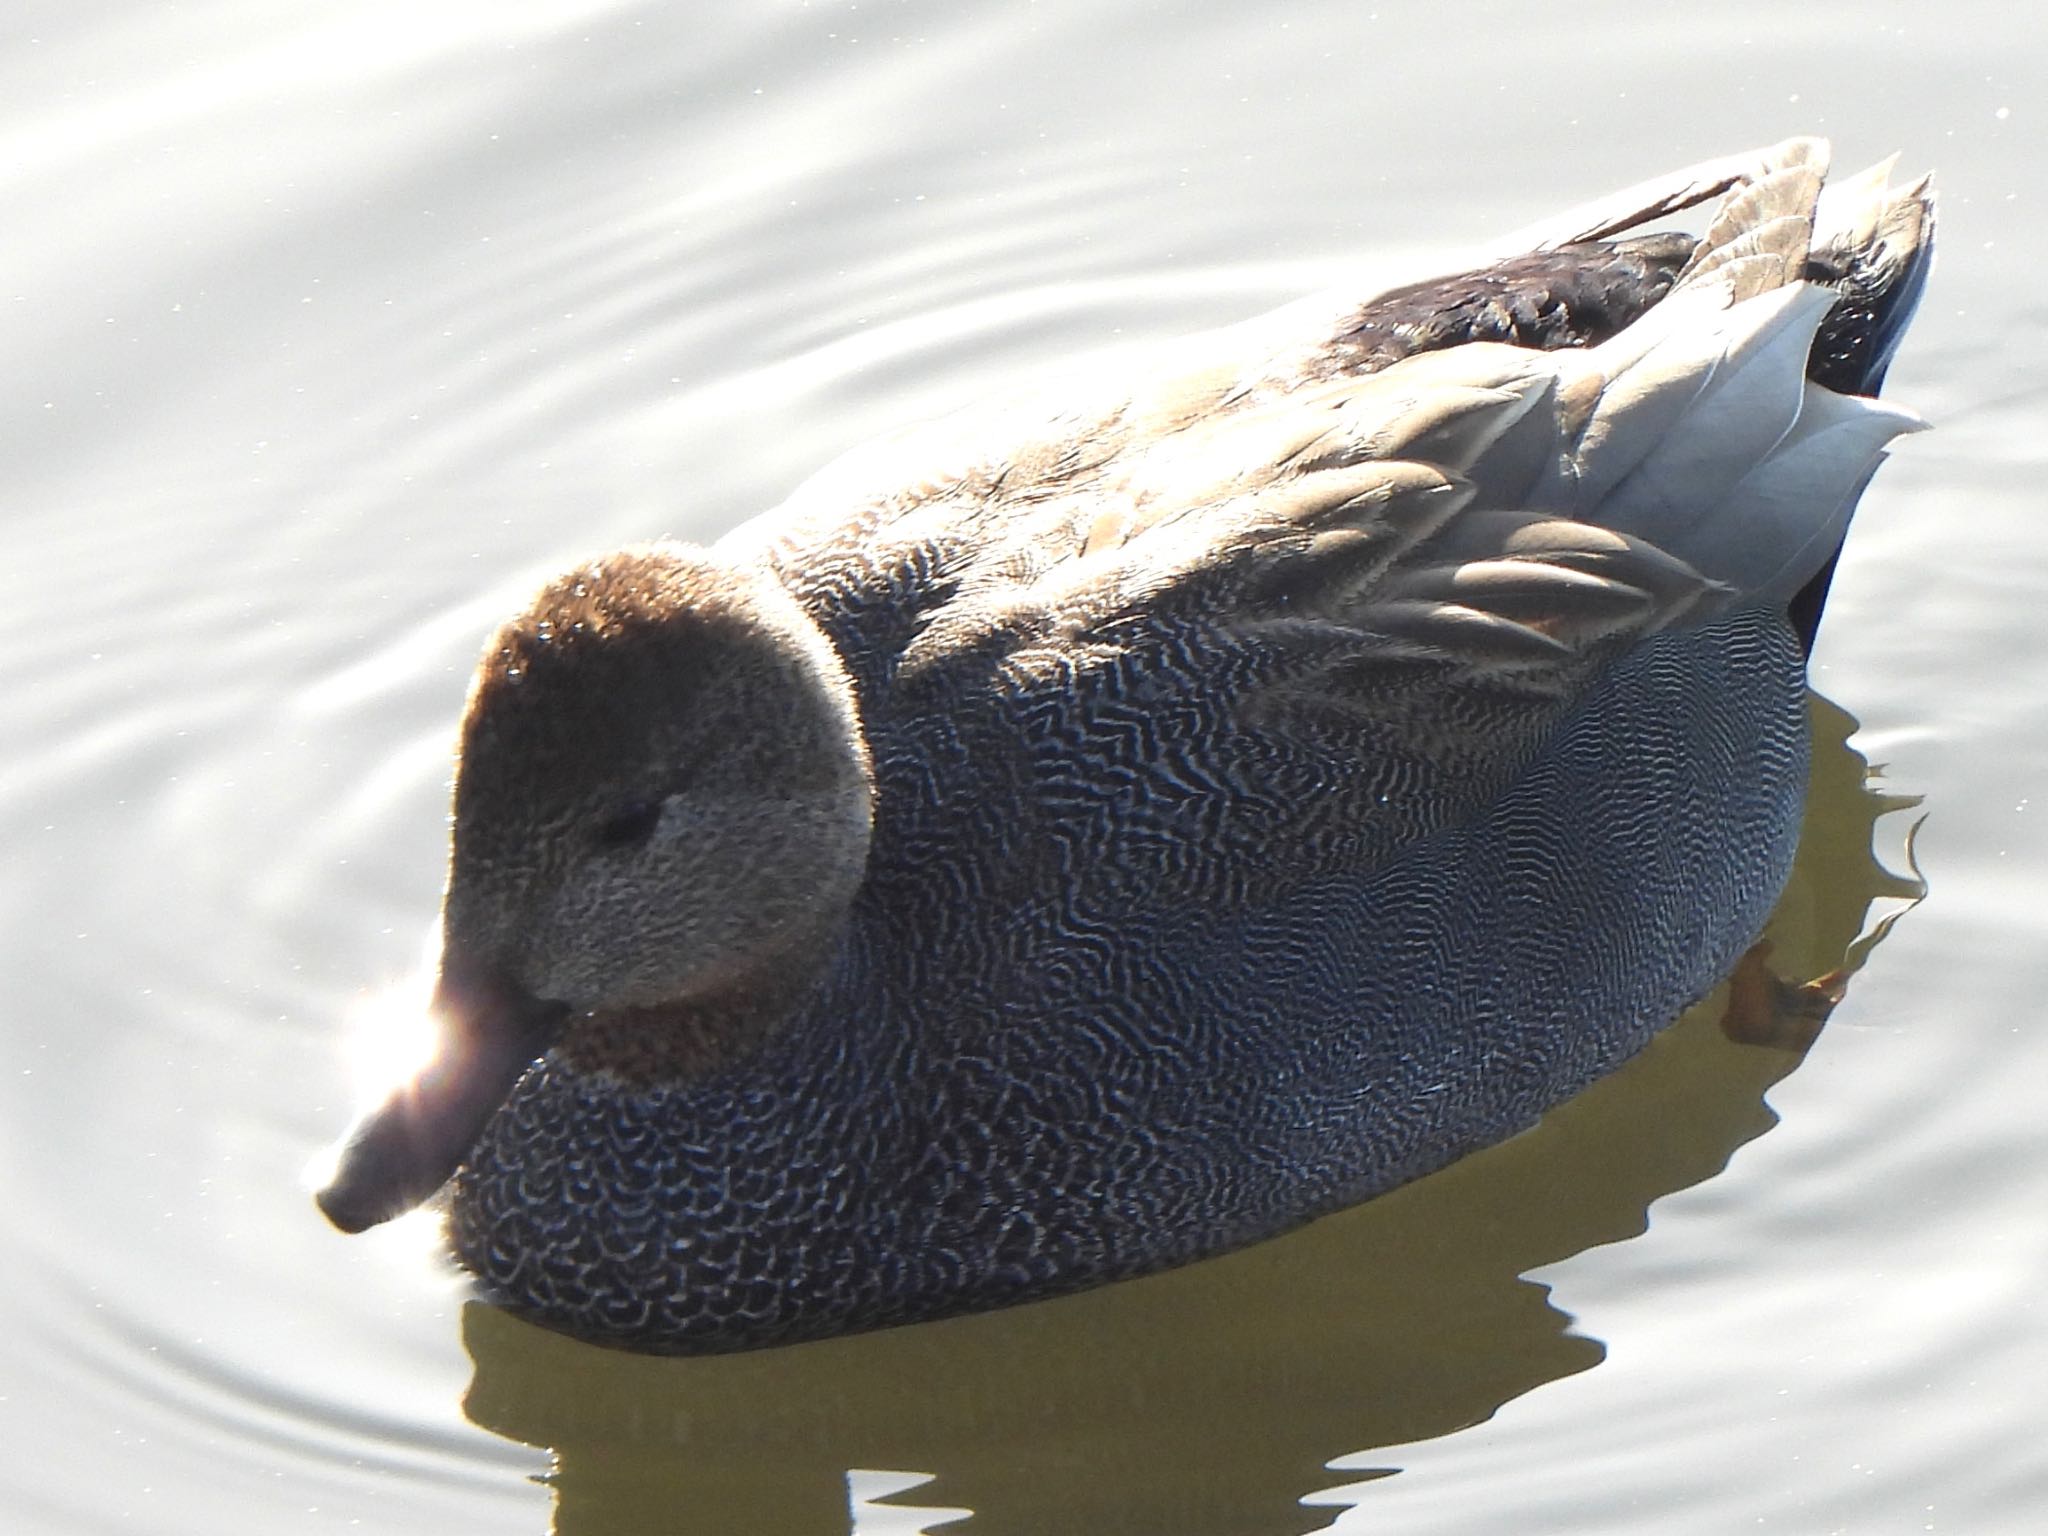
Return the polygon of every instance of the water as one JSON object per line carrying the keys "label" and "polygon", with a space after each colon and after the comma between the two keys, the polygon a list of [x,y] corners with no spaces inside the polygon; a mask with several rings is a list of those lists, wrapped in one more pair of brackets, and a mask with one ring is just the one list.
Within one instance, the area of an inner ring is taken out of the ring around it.
{"label": "water", "polygon": [[[10,598],[0,770],[0,1284],[6,1524],[13,1531],[910,1531],[968,1508],[965,1532],[1692,1531],[2033,1531],[2048,1514],[2041,1403],[2048,1138],[2040,1112],[2048,741],[2038,364],[2048,311],[2031,286],[2048,62],[2009,6],[1574,7],[1257,6],[353,4],[13,7],[0,24],[0,164],[11,231],[0,247],[0,514]],[[1823,754],[1814,835],[1773,959],[1825,970],[1859,924],[1900,908],[1909,823],[1930,894],[1877,945],[1807,1058],[1727,1042],[1711,1009],[1536,1133],[1380,1203],[1218,1263],[1033,1309],[763,1355],[678,1364],[593,1352],[467,1303],[418,1222],[346,1241],[313,1214],[300,1175],[357,1097],[351,1010],[416,967],[438,889],[449,736],[478,636],[534,576],[608,542],[712,534],[776,498],[839,449],[1096,347],[1236,318],[1334,278],[1353,256],[1465,245],[1675,164],[1817,128],[1855,165],[1896,149],[1942,176],[1944,255],[1892,389],[1941,423],[1903,446],[1865,501],[1814,672],[1908,811],[1878,817],[1847,747]]]}

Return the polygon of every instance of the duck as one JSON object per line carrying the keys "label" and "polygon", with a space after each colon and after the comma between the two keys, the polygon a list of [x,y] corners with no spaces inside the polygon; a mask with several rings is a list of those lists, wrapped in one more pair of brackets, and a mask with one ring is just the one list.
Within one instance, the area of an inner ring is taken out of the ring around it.
{"label": "duck", "polygon": [[1515,1133],[1631,1056],[1734,966],[1773,908],[1797,842],[1807,760],[1805,664],[1853,509],[1892,441],[1924,423],[1876,397],[1932,265],[1935,209],[1927,178],[1894,187],[1891,162],[1831,184],[1827,143],[1805,137],[1658,177],[1444,269],[1315,297],[1051,393],[1010,400],[858,453],[708,547],[660,541],[590,557],[546,583],[487,640],[461,718],[429,1063],[349,1130],[318,1206],[347,1233],[438,1203],[452,1254],[487,1298],[544,1326],[612,1347],[677,1355],[776,1345],[1029,1301],[1209,1257],[1386,1192]]}

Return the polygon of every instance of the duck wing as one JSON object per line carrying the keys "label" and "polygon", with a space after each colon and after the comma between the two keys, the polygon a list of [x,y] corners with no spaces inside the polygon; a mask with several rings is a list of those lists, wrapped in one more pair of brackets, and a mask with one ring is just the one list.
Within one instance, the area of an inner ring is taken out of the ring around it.
{"label": "duck wing", "polygon": [[[963,453],[953,468],[826,520],[785,525],[784,578],[866,597],[827,601],[868,627],[838,637],[866,658],[865,707],[916,713],[992,696],[1020,722],[1062,717],[1039,772],[1083,778],[1103,769],[1104,738],[1145,712],[1146,764],[1124,767],[1251,798],[1309,785],[1386,848],[1470,812],[1511,781],[1614,657],[1662,632],[1709,624],[1739,608],[1784,610],[1828,568],[1861,488],[1912,415],[1821,382],[1873,387],[1924,277],[1933,224],[1924,183],[1891,190],[1881,168],[1824,197],[1825,146],[1802,139],[1628,199],[1636,211],[1569,218],[1562,241],[1480,271],[1396,288],[1365,304],[1309,306],[1325,318],[1302,339],[1300,314],[1237,331],[1210,359],[1088,411],[1049,420],[996,454]],[[1585,245],[1718,192],[1706,234]],[[1549,305],[1501,274],[1540,273]]]}

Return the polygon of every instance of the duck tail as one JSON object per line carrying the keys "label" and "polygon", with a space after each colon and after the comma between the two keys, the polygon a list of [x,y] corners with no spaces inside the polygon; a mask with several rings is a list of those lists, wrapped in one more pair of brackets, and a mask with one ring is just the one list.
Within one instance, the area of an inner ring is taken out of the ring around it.
{"label": "duck tail", "polygon": [[[1806,375],[1815,384],[1843,395],[1873,397],[1879,394],[1893,356],[1918,305],[1932,266],[1936,218],[1928,176],[1894,191],[1887,186],[1896,157],[1827,190],[1817,208],[1806,276],[1838,295],[1814,335]],[[1839,542],[1818,571],[1793,595],[1787,610],[1807,652],[1811,652],[1839,556]]]}
{"label": "duck tail", "polygon": [[1623,332],[1581,354],[1599,383],[1599,397],[1570,457],[1581,514],[1664,547],[1725,587],[1733,601],[1782,605],[1809,649],[1855,503],[1895,436],[1925,426],[1917,416],[1873,398],[1924,286],[1932,255],[1934,218],[1926,180],[1891,189],[1888,163],[1828,187],[1826,142],[1796,138],[1756,157],[1751,171],[1727,189],[1667,296]]}
{"label": "duck tail", "polygon": [[1933,260],[1935,214],[1930,177],[1924,176],[1898,190],[1887,187],[1895,156],[1852,179],[1830,187],[1818,204],[1805,277],[1831,289],[1838,296],[1817,332],[1806,372],[1812,381],[1840,393],[1876,397],[1898,345],[1919,303]]}

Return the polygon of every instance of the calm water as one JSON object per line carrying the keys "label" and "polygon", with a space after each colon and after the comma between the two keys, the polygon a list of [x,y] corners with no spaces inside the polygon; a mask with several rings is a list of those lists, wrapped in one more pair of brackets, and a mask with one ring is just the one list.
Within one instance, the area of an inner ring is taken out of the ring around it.
{"label": "calm water", "polygon": [[[2036,1531],[2048,1523],[2047,1203],[2048,636],[2039,252],[2048,55],[2010,4],[1668,7],[1434,7],[1155,5],[343,3],[314,8],[15,4],[0,20],[0,512],[10,616],[1,653],[0,1398],[7,1530],[907,1533],[968,1509],[971,1533],[1403,1531]],[[530,579],[607,542],[713,534],[778,497],[838,449],[1090,348],[1236,318],[1339,276],[1349,256],[1463,245],[1676,164],[1813,128],[1856,165],[1896,149],[1942,176],[1944,258],[1893,387],[1942,428],[1905,444],[1864,502],[1817,657],[1821,751],[1808,846],[1771,958],[1786,975],[1817,976],[1910,891],[1907,825],[1930,895],[1883,937],[1807,1057],[1728,1042],[1715,1005],[1535,1133],[1368,1208],[1218,1263],[1036,1309],[705,1363],[647,1361],[577,1347],[468,1303],[419,1222],[346,1241],[313,1213],[301,1174],[362,1091],[362,1003],[416,969],[438,891],[449,735],[479,635]]]}

